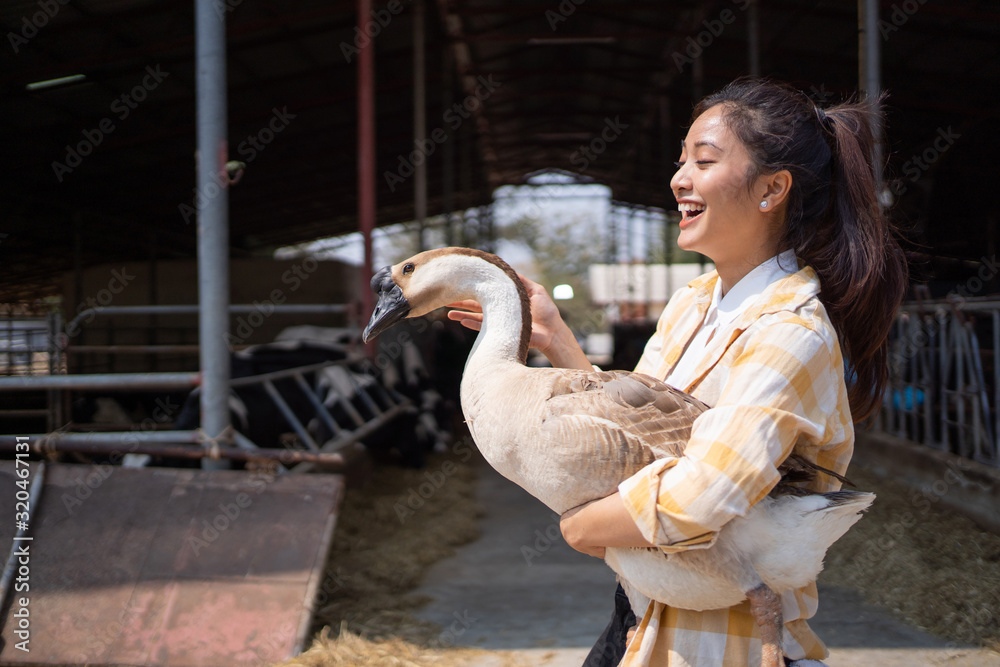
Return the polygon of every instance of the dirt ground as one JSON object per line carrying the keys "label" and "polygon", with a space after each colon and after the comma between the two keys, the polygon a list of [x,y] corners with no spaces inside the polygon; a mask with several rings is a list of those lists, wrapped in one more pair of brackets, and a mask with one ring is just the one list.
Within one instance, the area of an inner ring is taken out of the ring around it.
{"label": "dirt ground", "polygon": [[854,465],[848,473],[859,489],[875,491],[877,498],[865,517],[829,550],[819,584],[856,590],[871,604],[894,611],[913,625],[952,641],[1000,649],[1000,536],[985,531],[967,518],[936,508],[935,498],[890,481],[881,479]]}
{"label": "dirt ground", "polygon": [[[459,647],[442,640],[442,628],[419,618],[416,613],[429,599],[412,593],[431,566],[479,536],[477,523],[482,511],[475,498],[477,470],[484,464],[473,449],[458,444],[449,454],[431,456],[426,469],[379,468],[365,488],[348,491],[335,534],[314,626],[317,635],[311,647],[298,658],[282,663],[282,667],[325,667],[329,665],[457,665],[484,664],[506,667],[518,664],[517,658],[503,652]],[[873,491],[879,496],[869,513],[831,549],[819,585],[858,591],[868,603],[889,610],[909,623],[953,642],[998,648],[1000,636],[1000,537],[978,529],[972,522],[937,509],[932,500],[854,467],[849,474],[860,489]]]}
{"label": "dirt ground", "polygon": [[281,664],[285,667],[325,667],[335,665],[457,665],[469,657],[470,651],[434,644],[442,629],[415,617],[413,611],[428,603],[426,598],[412,594],[430,565],[453,554],[455,548],[478,538],[477,519],[481,510],[474,498],[478,453],[461,443],[446,454],[431,455],[425,468],[418,470],[395,467],[377,467],[364,488],[349,490],[343,503],[318,600],[318,610],[313,620],[316,636],[311,647],[297,658]]}

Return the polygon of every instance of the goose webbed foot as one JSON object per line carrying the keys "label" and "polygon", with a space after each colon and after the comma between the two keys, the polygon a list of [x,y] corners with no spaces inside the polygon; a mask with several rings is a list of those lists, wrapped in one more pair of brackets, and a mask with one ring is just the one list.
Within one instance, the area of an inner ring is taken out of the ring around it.
{"label": "goose webbed foot", "polygon": [[751,605],[751,611],[755,621],[760,629],[762,644],[762,658],[761,667],[783,667],[782,646],[783,621],[780,597],[764,583],[746,592]]}

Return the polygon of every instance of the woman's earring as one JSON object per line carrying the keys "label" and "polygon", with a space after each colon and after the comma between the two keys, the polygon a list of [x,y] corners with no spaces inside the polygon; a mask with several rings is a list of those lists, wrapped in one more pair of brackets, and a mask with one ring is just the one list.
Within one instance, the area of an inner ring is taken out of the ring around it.
{"label": "woman's earring", "polygon": [[765,200],[761,202],[760,207],[763,209],[767,208],[768,204],[769,203]]}

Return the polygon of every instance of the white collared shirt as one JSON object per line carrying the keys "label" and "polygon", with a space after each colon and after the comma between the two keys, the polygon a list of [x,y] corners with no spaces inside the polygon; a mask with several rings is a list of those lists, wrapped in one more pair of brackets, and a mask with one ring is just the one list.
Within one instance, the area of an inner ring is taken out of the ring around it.
{"label": "white collared shirt", "polygon": [[797,260],[793,250],[788,250],[763,262],[748,273],[722,297],[722,279],[716,281],[712,297],[703,323],[666,379],[666,383],[683,389],[695,378],[691,377],[717,331],[726,327],[739,317],[764,291],[772,283],[799,270]]}

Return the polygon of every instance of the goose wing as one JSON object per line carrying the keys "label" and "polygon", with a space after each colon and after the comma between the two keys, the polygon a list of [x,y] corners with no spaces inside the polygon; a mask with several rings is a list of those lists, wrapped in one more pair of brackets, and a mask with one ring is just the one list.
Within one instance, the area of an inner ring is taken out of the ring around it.
{"label": "goose wing", "polygon": [[[692,396],[647,375],[622,371],[596,372],[562,371],[553,375],[550,396],[545,400],[540,431],[545,441],[545,455],[572,472],[572,480],[563,478],[565,492],[572,485],[578,493],[568,507],[614,492],[619,483],[656,459],[672,456],[682,456],[690,436],[692,424],[709,406]],[[811,495],[816,493],[809,488],[818,475],[827,475],[853,486],[848,479],[794,452],[777,467],[782,479],[769,495]]]}
{"label": "goose wing", "polygon": [[623,371],[556,373],[543,410],[541,430],[548,442],[573,451],[579,467],[586,467],[582,474],[617,478],[609,481],[616,484],[654,460],[668,456],[678,456],[683,453],[694,419],[708,408],[704,403],[681,391],[647,375]]}

